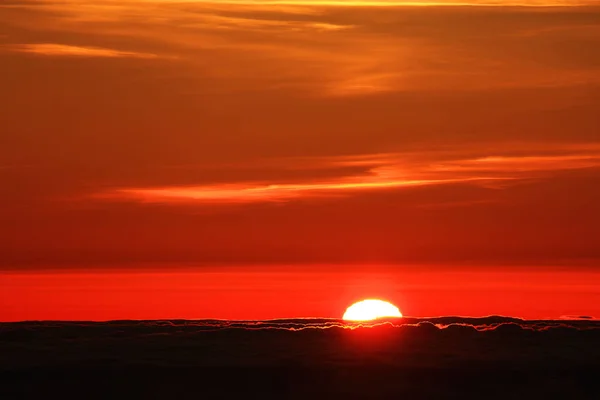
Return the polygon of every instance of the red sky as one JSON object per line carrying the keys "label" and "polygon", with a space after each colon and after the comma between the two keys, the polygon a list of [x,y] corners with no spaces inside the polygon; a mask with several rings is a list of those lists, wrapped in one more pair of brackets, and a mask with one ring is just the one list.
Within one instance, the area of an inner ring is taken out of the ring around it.
{"label": "red sky", "polygon": [[388,297],[408,315],[481,314],[500,313],[534,318],[572,314],[600,314],[600,211],[600,117],[600,3],[592,1],[407,2],[126,0],[4,0],[0,8],[0,319],[223,318],[257,318],[341,315],[348,303],[366,296]]}
{"label": "red sky", "polygon": [[0,295],[2,320],[86,320],[192,318],[237,319],[266,319],[292,317],[341,317],[346,307],[358,300],[375,297],[394,302],[406,316],[473,315],[509,315],[534,319],[588,316],[598,315],[600,308],[600,272],[596,270],[573,270],[569,268],[456,268],[428,266],[383,266],[363,265],[353,267],[320,265],[306,266],[283,265],[258,268],[221,266],[201,270],[174,270],[170,268],[154,268],[150,271],[98,270],[82,272],[38,271],[26,274],[11,273],[0,276],[0,283],[4,289]]}

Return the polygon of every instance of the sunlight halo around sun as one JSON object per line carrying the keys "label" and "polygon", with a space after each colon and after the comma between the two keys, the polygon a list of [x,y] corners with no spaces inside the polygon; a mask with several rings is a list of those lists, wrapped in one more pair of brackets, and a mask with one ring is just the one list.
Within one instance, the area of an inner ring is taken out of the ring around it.
{"label": "sunlight halo around sun", "polygon": [[389,317],[402,317],[402,314],[398,308],[392,304],[388,302],[376,299],[366,299],[355,303],[348,307],[343,316],[343,320],[350,321],[367,321]]}

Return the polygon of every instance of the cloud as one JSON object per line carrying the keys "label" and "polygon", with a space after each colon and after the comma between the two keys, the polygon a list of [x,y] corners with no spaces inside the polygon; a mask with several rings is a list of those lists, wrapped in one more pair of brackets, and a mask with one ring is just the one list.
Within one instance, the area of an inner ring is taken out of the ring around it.
{"label": "cloud", "polygon": [[576,316],[570,315],[564,315],[566,316],[561,316],[561,319],[572,320],[593,320],[594,318],[594,317],[587,315],[574,315]]}
{"label": "cloud", "polygon": [[118,189],[113,192],[118,198],[120,194],[125,198],[129,197],[147,202],[173,202],[182,201],[233,202],[237,203],[288,200],[301,197],[334,194],[338,192],[345,193],[362,191],[431,185],[437,184],[480,181],[487,180],[498,180],[506,178],[472,178],[437,180],[385,180],[376,176],[374,179],[345,179],[338,181],[313,182],[304,184],[270,184],[266,185],[232,184],[209,186],[204,186],[128,189]]}
{"label": "cloud", "polygon": [[461,317],[412,318],[369,323],[349,323],[334,319],[296,319],[256,321],[184,320],[83,322],[35,321],[12,323],[0,323],[0,350],[5,357],[0,358],[0,371],[23,371],[29,368],[86,367],[102,368],[106,366],[110,354],[109,368],[144,367],[245,367],[302,365],[307,368],[366,366],[393,368],[431,368],[447,370],[470,367],[524,369],[531,373],[540,370],[586,367],[600,356],[597,342],[600,337],[600,322],[596,320],[531,321],[499,316],[477,318]]}
{"label": "cloud", "polygon": [[10,51],[34,54],[43,56],[70,57],[94,58],[98,57],[103,58],[137,58],[148,59],[157,58],[158,56],[153,54],[123,51],[113,49],[93,47],[86,47],[49,43],[38,43],[34,44],[20,44],[3,46]]}
{"label": "cloud", "polygon": [[[557,171],[600,167],[600,151],[591,144],[587,152],[562,154],[532,155],[499,155],[468,158],[457,158],[447,154],[392,153],[308,159],[291,159],[281,163],[279,168],[298,169],[311,167],[304,178],[300,177],[295,181],[273,180],[253,180],[207,184],[201,185],[117,188],[96,195],[101,198],[163,203],[191,202],[200,203],[243,203],[281,201],[313,197],[349,195],[370,191],[391,190],[414,187],[454,184],[473,184],[491,188],[500,188],[518,181],[547,178]],[[323,178],[311,177],[311,170],[337,168],[338,176]],[[340,167],[359,167],[346,170]]]}
{"label": "cloud", "polygon": [[[598,46],[593,15],[597,10],[589,7],[579,12],[580,5],[597,3],[571,0],[457,1],[426,1],[422,2],[382,1],[208,1],[129,0],[125,1],[12,2],[4,19],[7,25],[42,33],[57,43],[63,33],[75,35],[78,41],[111,48],[115,42],[125,42],[132,52],[95,52],[95,56],[148,57],[159,54],[166,48],[181,55],[188,67],[197,71],[195,79],[207,78],[220,90],[265,90],[291,91],[323,97],[377,96],[392,92],[454,90],[485,90],[512,87],[560,87],[598,83],[597,55],[591,50]],[[565,6],[539,10],[535,7],[519,7],[518,12],[506,5]],[[82,55],[86,52],[78,49],[62,50],[52,53]],[[561,38],[548,44],[559,26]],[[466,4],[484,6],[473,10],[460,6]],[[37,49],[36,54],[47,54],[49,49]]]}
{"label": "cloud", "polygon": [[[467,317],[462,324],[440,329],[434,325],[435,319],[413,319],[398,326],[386,323],[352,329],[337,320],[237,321],[115,321],[103,323],[83,322],[26,322],[0,325],[0,395],[4,398],[37,398],[52,393],[60,393],[61,398],[184,398],[193,393],[205,398],[255,398],[265,399],[288,398],[445,398],[478,399],[489,397],[496,399],[517,398],[596,398],[600,332],[596,321],[584,321],[587,326],[595,325],[595,329],[580,329],[581,321],[562,321],[563,326],[555,326],[553,321],[543,321],[546,327],[527,328],[533,321],[505,322],[492,329],[478,331]],[[291,324],[304,325],[305,329],[288,328]]]}
{"label": "cloud", "polygon": [[[409,7],[422,6],[463,6],[467,5],[500,6],[528,6],[532,7],[557,6],[574,7],[583,5],[598,4],[597,0],[375,0],[371,1],[367,0],[216,0],[177,0],[178,4],[204,4],[220,6],[220,5],[255,6],[322,6],[333,7],[337,6],[344,7],[392,7],[405,6]],[[33,5],[42,3],[56,4],[55,0],[7,0],[3,6]],[[172,0],[123,0],[117,3],[121,5],[158,4],[170,4]],[[84,3],[102,5],[114,5],[114,0],[63,0],[61,4],[79,4]]]}
{"label": "cloud", "polygon": [[293,32],[308,31],[324,32],[351,29],[352,25],[344,25],[325,22],[306,20],[293,20],[293,14],[288,16],[286,19],[262,18],[252,17],[252,15],[244,16],[235,15],[234,13],[225,14],[222,10],[220,14],[209,9],[204,13],[196,16],[194,20],[189,22],[186,26],[191,27],[220,30],[227,30],[264,31],[289,31]]}
{"label": "cloud", "polygon": [[441,171],[461,171],[465,170],[470,171],[500,171],[504,170],[520,172],[537,171],[548,171],[590,168],[600,166],[600,154],[585,154],[581,155],[545,156],[495,156],[485,157],[469,160],[452,161],[432,168]]}

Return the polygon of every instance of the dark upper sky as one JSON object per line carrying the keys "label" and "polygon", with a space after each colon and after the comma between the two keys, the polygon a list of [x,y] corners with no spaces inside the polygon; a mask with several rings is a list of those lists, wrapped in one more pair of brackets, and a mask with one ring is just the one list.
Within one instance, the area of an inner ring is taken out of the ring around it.
{"label": "dark upper sky", "polygon": [[512,264],[598,263],[600,256],[600,51],[600,9],[591,2],[541,1],[502,2],[503,6],[431,5],[427,7],[348,2],[349,6],[317,1],[247,2],[140,0],[4,1],[0,6],[0,261],[2,269],[150,261],[169,261],[258,263],[273,262],[382,262]]}

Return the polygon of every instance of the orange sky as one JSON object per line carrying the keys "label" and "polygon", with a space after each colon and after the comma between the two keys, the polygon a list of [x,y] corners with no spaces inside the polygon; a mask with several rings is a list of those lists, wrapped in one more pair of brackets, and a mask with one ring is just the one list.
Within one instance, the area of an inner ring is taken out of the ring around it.
{"label": "orange sky", "polygon": [[[580,291],[578,282],[597,282],[600,269],[600,117],[600,3],[596,1],[329,1],[65,0],[4,0],[0,8],[0,282],[9,289],[0,298],[0,319],[47,318],[157,318],[164,315],[134,299],[137,284],[147,300],[158,286],[165,299],[164,316],[252,318],[299,316],[339,316],[348,302],[363,294],[334,286],[359,274],[377,277],[383,267],[395,288],[374,285],[369,294],[392,297],[408,315],[505,313],[530,317],[595,312],[600,284]],[[533,284],[542,278],[545,290],[519,286],[517,298],[513,279],[494,289],[494,296],[473,290],[460,302],[460,288],[477,279],[495,281],[512,273]],[[98,311],[100,300],[92,301],[78,289],[90,270],[102,277],[92,291],[114,311]],[[199,285],[196,294],[193,282],[205,280],[206,269],[220,269],[226,278]],[[298,293],[270,312],[264,305],[291,292]],[[275,283],[267,292],[259,283],[247,285],[247,274]],[[429,289],[407,295],[402,279]],[[281,280],[271,274],[272,267],[300,275]],[[111,289],[102,279],[124,281],[125,289]],[[460,277],[435,280],[447,270]],[[443,301],[439,292],[452,291],[452,301]],[[193,271],[183,275],[180,268],[191,264]],[[208,299],[229,298],[207,307]],[[230,289],[243,284],[243,294]],[[82,303],[77,312],[67,304]]]}

